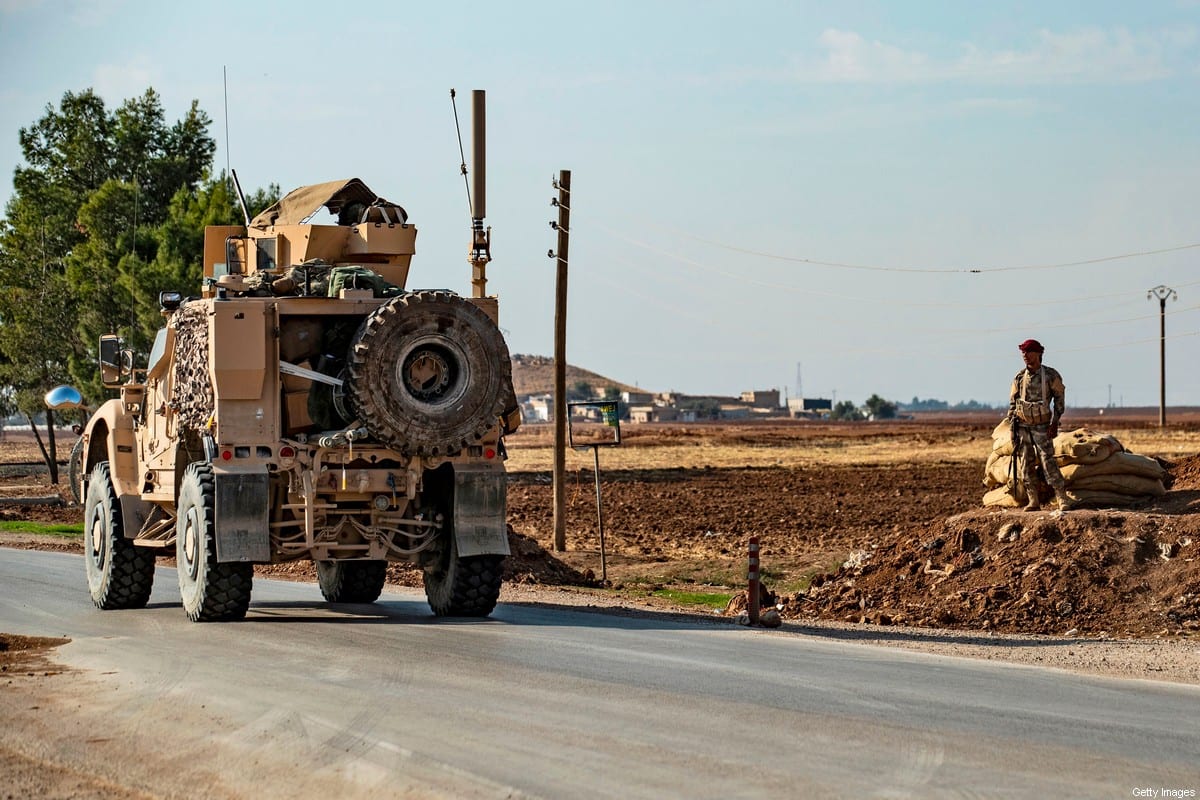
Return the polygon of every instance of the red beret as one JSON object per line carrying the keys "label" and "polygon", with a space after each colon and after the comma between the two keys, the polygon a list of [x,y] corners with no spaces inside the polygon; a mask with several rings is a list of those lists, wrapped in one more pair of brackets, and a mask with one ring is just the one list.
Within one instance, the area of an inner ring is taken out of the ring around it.
{"label": "red beret", "polygon": [[1025,352],[1034,351],[1040,353],[1044,353],[1044,348],[1036,339],[1027,339],[1018,346],[1019,350],[1024,353]]}

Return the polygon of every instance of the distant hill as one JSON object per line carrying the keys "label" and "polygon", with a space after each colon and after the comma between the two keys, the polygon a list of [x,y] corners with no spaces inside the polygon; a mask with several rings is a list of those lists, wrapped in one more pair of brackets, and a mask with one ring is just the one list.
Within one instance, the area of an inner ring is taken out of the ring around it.
{"label": "distant hill", "polygon": [[[536,394],[548,394],[553,392],[554,382],[554,362],[552,357],[522,354],[515,354],[511,357],[514,388],[518,397]],[[566,372],[566,384],[568,388],[583,380],[598,388],[597,394],[601,393],[605,387],[614,386],[621,391],[644,391],[635,386],[617,381],[587,370],[567,364]]]}

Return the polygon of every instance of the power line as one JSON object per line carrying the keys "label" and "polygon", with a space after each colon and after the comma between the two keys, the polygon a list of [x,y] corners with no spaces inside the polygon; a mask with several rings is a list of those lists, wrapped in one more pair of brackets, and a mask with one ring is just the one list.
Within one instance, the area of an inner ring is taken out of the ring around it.
{"label": "power line", "polygon": [[[1158,313],[1133,317],[1111,320],[1098,320],[1074,322],[1045,323],[1041,322],[997,328],[982,328],[974,327],[966,329],[920,329],[908,328],[906,332],[917,333],[937,333],[941,334],[956,333],[1002,333],[1026,330],[1033,325],[1040,329],[1061,329],[1105,326],[1144,321],[1158,318]],[[1191,311],[1200,310],[1200,305],[1180,309],[1170,312],[1166,312],[1168,316],[1174,314]]]}
{"label": "power line", "polygon": [[[1008,301],[993,303],[931,302],[897,302],[896,297],[880,298],[847,295],[819,290],[811,287],[765,280],[713,266],[628,236],[592,220],[591,227],[610,237],[679,263],[717,275],[735,280],[739,283],[857,302],[887,303],[894,307],[923,308],[953,308],[957,309],[976,308],[1005,308],[1040,307],[1069,304],[1074,305],[1095,300],[1129,297],[1129,292],[1119,292],[1081,297],[1072,296],[1064,299],[1020,302]],[[1179,285],[1183,287],[1200,284],[1200,280]],[[577,219],[574,225],[577,229],[581,227]]]}
{"label": "power line", "polygon": [[[971,274],[1056,269],[1089,265],[1200,248],[1200,243],[1196,243],[1065,262],[1011,266],[956,267],[946,268],[924,268],[870,265],[821,260],[796,256],[790,256],[751,249],[699,237],[680,231],[674,231],[677,235],[719,248],[750,255],[788,262],[866,271],[929,274]],[[666,231],[671,229],[658,226]]]}

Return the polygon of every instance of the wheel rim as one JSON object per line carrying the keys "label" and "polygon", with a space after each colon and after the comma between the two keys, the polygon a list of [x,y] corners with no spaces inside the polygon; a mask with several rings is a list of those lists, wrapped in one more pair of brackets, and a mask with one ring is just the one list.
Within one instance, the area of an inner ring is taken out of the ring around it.
{"label": "wheel rim", "polygon": [[397,382],[415,399],[426,402],[437,403],[445,400],[459,385],[461,361],[450,348],[431,342],[412,348],[398,366],[397,373]]}
{"label": "wheel rim", "polygon": [[196,509],[190,507],[187,511],[183,543],[184,568],[189,578],[196,579],[198,572],[198,563],[199,541],[198,537],[199,527]]}
{"label": "wheel rim", "polygon": [[107,541],[102,515],[103,508],[99,505],[93,515],[89,529],[88,553],[94,565],[102,568],[106,554]]}

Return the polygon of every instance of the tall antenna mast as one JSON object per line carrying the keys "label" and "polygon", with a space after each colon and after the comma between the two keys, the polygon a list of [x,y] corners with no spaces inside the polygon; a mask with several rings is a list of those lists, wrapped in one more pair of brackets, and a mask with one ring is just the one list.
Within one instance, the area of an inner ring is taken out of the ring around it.
{"label": "tall antenna mast", "polygon": [[485,178],[486,173],[485,94],[484,90],[472,90],[473,142],[473,180],[469,180],[455,100],[456,92],[451,88],[450,93],[462,163],[460,168],[465,182],[469,208],[472,219],[472,242],[467,261],[472,264],[472,296],[476,298],[486,297],[486,266],[490,259],[490,227],[485,230],[483,223],[486,213]]}
{"label": "tall antenna mast", "polygon": [[472,203],[472,243],[468,261],[472,264],[472,296],[476,298],[486,297],[486,265],[491,260],[490,251],[490,227],[485,229],[483,223],[486,213],[485,185],[486,179],[486,143],[485,92],[481,90],[472,90],[473,125],[473,180]]}

